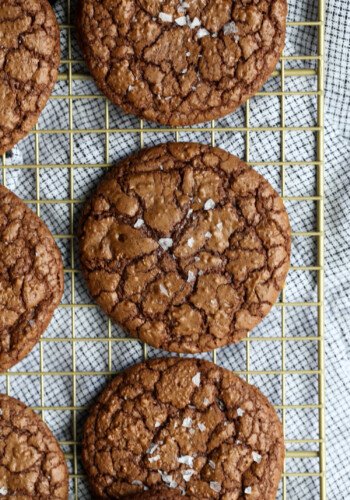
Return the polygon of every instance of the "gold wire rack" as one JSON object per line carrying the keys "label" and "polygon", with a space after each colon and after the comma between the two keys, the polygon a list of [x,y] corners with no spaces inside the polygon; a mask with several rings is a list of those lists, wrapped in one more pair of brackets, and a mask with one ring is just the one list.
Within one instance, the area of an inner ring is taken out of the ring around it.
{"label": "gold wire rack", "polygon": [[[74,82],[90,81],[91,77],[81,71],[74,71],[75,65],[82,65],[82,60],[74,57],[73,48],[74,25],[73,0],[66,0],[66,22],[60,24],[61,31],[67,34],[67,57],[63,57],[61,63],[63,69],[58,80],[67,83],[67,93],[51,95],[51,101],[68,101],[68,127],[64,129],[45,129],[38,126],[31,133],[30,141],[34,141],[34,161],[23,164],[8,165],[5,154],[2,158],[2,181],[6,186],[8,173],[13,169],[30,170],[35,177],[35,197],[23,200],[36,208],[37,214],[41,216],[43,205],[68,206],[69,231],[53,234],[57,241],[67,243],[70,257],[70,265],[65,267],[65,277],[70,280],[69,299],[60,306],[59,310],[70,310],[71,314],[67,328],[67,336],[44,336],[39,343],[39,370],[14,369],[3,375],[7,393],[13,395],[13,387],[16,379],[23,385],[26,378],[36,377],[40,396],[38,405],[32,405],[35,411],[39,411],[44,419],[49,412],[68,413],[71,422],[70,439],[61,439],[60,443],[65,451],[70,471],[70,498],[87,498],[84,475],[80,465],[80,422],[78,416],[88,408],[79,401],[78,377],[96,377],[104,380],[115,373],[113,362],[113,346],[131,346],[139,341],[127,337],[114,335],[113,326],[108,319],[106,335],[101,332],[94,338],[77,334],[76,316],[78,312],[96,308],[94,304],[77,300],[77,280],[79,275],[75,245],[75,208],[84,201],[75,195],[75,172],[81,169],[104,169],[110,167],[110,134],[138,134],[139,146],[143,147],[146,134],[172,134],[173,139],[179,140],[181,133],[209,132],[212,146],[220,134],[244,134],[245,160],[253,166],[275,168],[279,170],[281,195],[286,202],[313,202],[316,206],[316,217],[314,227],[308,231],[293,231],[293,237],[311,239],[315,242],[317,258],[313,264],[293,265],[290,272],[314,273],[316,277],[317,296],[315,301],[291,301],[286,299],[286,289],[282,292],[280,300],[273,309],[279,313],[280,336],[268,336],[256,333],[242,341],[245,353],[244,367],[238,370],[233,367],[233,371],[252,382],[255,377],[278,377],[281,391],[280,404],[275,405],[281,416],[286,437],[287,462],[309,459],[307,470],[291,467],[291,472],[285,465],[278,498],[292,498],[288,493],[288,483],[297,479],[302,493],[303,482],[312,479],[314,487],[312,498],[326,500],[324,346],[324,149],[323,138],[324,116],[324,0],[318,0],[318,20],[288,22],[288,27],[314,28],[317,32],[318,54],[311,55],[282,56],[279,68],[271,75],[280,81],[280,91],[260,91],[256,98],[273,96],[279,100],[280,126],[251,126],[250,101],[244,106],[244,126],[222,126],[212,122],[204,128],[200,126],[181,128],[162,128],[151,126],[140,120],[138,126],[130,128],[117,128],[110,126],[110,110],[112,106],[103,96],[96,93],[76,94],[73,88]],[[286,126],[286,98],[294,95],[315,97],[316,105],[316,122],[314,126]],[[303,131],[314,132],[316,139],[315,161],[291,161],[286,159],[286,133]],[[253,132],[274,132],[280,135],[279,161],[255,162],[250,160],[250,137]],[[104,161],[86,164],[75,161],[74,136],[86,134],[101,134],[105,137]],[[89,129],[74,126],[74,103],[84,100],[102,100],[105,114],[104,126]],[[286,170],[305,167],[314,168],[316,188],[314,195],[288,196],[286,188]],[[291,404],[288,397],[287,380],[291,376],[317,377],[317,400],[311,404]],[[41,195],[41,173],[45,169],[62,169],[69,174],[69,197],[51,199]],[[77,346],[90,343],[96,346],[102,343],[107,346],[106,370],[87,371],[79,369],[77,362]],[[66,134],[69,147],[67,163],[51,163],[41,161],[41,139],[48,134]],[[287,365],[287,348],[292,343],[315,343],[317,350],[317,366],[291,370]],[[288,411],[303,412],[311,409],[317,422],[317,434],[295,439],[288,436]],[[300,308],[314,308],[316,320],[314,331],[303,335],[288,335],[286,324],[289,313]],[[278,345],[280,356],[280,368],[263,370],[251,366],[251,349],[254,344]],[[47,370],[45,359],[45,349],[48,344],[67,345],[71,355],[71,368],[64,370]],[[71,382],[71,404],[61,405],[47,404],[48,381],[54,378],[69,378]],[[317,90],[295,91],[286,91],[286,80],[290,77],[315,77]],[[315,68],[288,68],[287,64],[294,61],[315,62]],[[142,345],[142,356],[145,360],[149,353],[148,345]],[[214,362],[220,362],[219,350],[210,354]]]}

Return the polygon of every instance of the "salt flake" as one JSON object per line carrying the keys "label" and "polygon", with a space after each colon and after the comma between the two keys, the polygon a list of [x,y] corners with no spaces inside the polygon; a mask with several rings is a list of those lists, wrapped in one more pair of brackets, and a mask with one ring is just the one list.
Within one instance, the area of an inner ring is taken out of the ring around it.
{"label": "salt flake", "polygon": [[212,209],[215,208],[215,204],[214,200],[212,200],[211,198],[207,200],[204,205],[204,210],[206,210],[207,211]]}
{"label": "salt flake", "polygon": [[197,424],[197,425],[200,431],[203,432],[207,429],[206,428],[205,424],[204,424],[200,422]]}
{"label": "salt flake", "polygon": [[180,18],[175,19],[175,23],[180,26],[184,26],[188,23],[187,22],[186,16],[181,16],[183,17],[178,17]]}
{"label": "salt flake", "polygon": [[191,481],[190,480],[193,474],[195,474],[196,471],[192,469],[189,469],[184,471],[183,470],[182,475],[185,482]]}
{"label": "salt flake", "polygon": [[210,467],[214,470],[215,470],[216,466],[215,462],[213,460],[209,460],[209,462],[208,462]]}
{"label": "salt flake", "polygon": [[6,495],[8,494],[8,490],[4,487],[0,487],[0,495]]}
{"label": "salt flake", "polygon": [[160,427],[161,423],[157,421],[155,423],[155,428],[156,428]]}
{"label": "salt flake", "polygon": [[133,480],[131,484],[134,485],[139,486],[143,486],[143,483],[139,480]]}
{"label": "salt flake", "polygon": [[196,16],[189,25],[190,28],[193,29],[197,27],[201,26],[201,22]]}
{"label": "salt flake", "polygon": [[166,296],[169,297],[169,293],[166,287],[162,284],[159,285],[161,286],[159,286],[161,294]]}
{"label": "salt flake", "polygon": [[195,274],[191,271],[188,272],[187,282],[194,282],[195,280]]}
{"label": "salt flake", "polygon": [[197,372],[192,378],[192,382],[198,387],[200,386],[201,377],[201,373],[199,372]]}
{"label": "salt flake", "polygon": [[210,239],[212,237],[212,233],[209,231],[208,230],[205,234],[205,238],[208,239]]}
{"label": "salt flake", "polygon": [[173,20],[173,16],[171,14],[163,13],[165,12],[160,12],[159,15],[159,19],[160,17],[161,21],[166,22],[172,22]]}
{"label": "salt flake", "polygon": [[223,227],[223,223],[221,221],[216,224],[216,228],[220,231],[222,231]]}
{"label": "salt flake", "polygon": [[249,487],[245,488],[244,493],[249,495],[250,494],[252,493],[252,489],[249,485]]}
{"label": "salt flake", "polygon": [[208,398],[204,398],[203,403],[203,404],[207,406],[208,404],[209,406],[210,402]]}
{"label": "salt flake", "polygon": [[224,35],[228,35],[233,34],[238,32],[237,28],[234,22],[233,21],[224,25],[223,30]]}
{"label": "salt flake", "polygon": [[190,248],[192,248],[195,240],[194,239],[193,237],[192,237],[188,239],[187,244]]}
{"label": "salt flake", "polygon": [[151,443],[147,451],[147,454],[151,454],[150,455],[154,453],[159,446],[157,445],[159,444]]}
{"label": "salt flake", "polygon": [[186,216],[187,218],[191,216],[190,215],[193,213],[193,209],[189,209]]}
{"label": "salt flake", "polygon": [[183,420],[182,427],[189,428],[191,428],[193,420],[189,417],[188,417]]}
{"label": "salt flake", "polygon": [[128,87],[128,91],[131,92],[134,88],[134,86],[130,85]]}
{"label": "salt flake", "polygon": [[160,470],[158,470],[159,475],[160,474],[162,481],[168,484],[170,488],[176,488],[177,484],[173,479],[173,477],[172,476],[167,474]]}
{"label": "salt flake", "polygon": [[187,52],[186,53],[186,57],[190,57],[191,53],[189,51]]}
{"label": "salt flake", "polygon": [[149,457],[148,460],[148,461],[152,463],[158,461],[160,459],[160,455],[157,455],[153,457]]}
{"label": "salt flake", "polygon": [[188,465],[189,467],[193,467],[193,457],[190,455],[179,456],[178,461],[179,463]]}
{"label": "salt flake", "polygon": [[144,224],[144,220],[142,219],[137,219],[137,220],[134,225],[134,228],[139,228],[143,226]]}
{"label": "salt flake", "polygon": [[200,28],[197,32],[197,38],[199,38],[199,39],[210,35],[209,31],[204,28]]}
{"label": "salt flake", "polygon": [[244,415],[245,411],[243,409],[239,408],[237,408],[237,414],[240,418],[241,417]]}
{"label": "salt flake", "polygon": [[171,238],[160,238],[158,242],[159,244],[165,251],[172,247],[173,243],[173,239]]}
{"label": "salt flake", "polygon": [[262,456],[258,453],[253,451],[252,453],[252,457],[254,462],[259,463],[261,462]]}
{"label": "salt flake", "polygon": [[214,491],[218,493],[221,491],[221,487],[220,483],[219,483],[215,481],[211,481],[210,484],[210,488]]}

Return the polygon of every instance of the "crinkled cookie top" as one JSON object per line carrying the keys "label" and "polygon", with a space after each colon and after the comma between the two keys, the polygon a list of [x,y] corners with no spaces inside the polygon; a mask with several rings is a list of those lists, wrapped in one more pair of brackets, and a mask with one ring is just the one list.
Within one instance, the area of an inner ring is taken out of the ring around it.
{"label": "crinkled cookie top", "polygon": [[102,181],[85,208],[82,220],[80,244],[83,271],[92,296],[108,315],[127,329],[131,334],[155,347],[177,352],[202,352],[240,340],[268,313],[283,286],[290,264],[290,229],[288,217],[281,198],[264,178],[237,158],[220,149],[191,143],[164,144],[144,151],[118,164]]}
{"label": "crinkled cookie top", "polygon": [[77,21],[81,46],[89,68],[98,85],[110,100],[128,112],[146,119],[169,125],[187,125],[218,118],[231,112],[257,92],[273,71],[284,46],[287,8],[286,0],[93,0],[80,0]]}
{"label": "crinkled cookie top", "polygon": [[0,371],[10,368],[30,352],[46,328],[55,310],[61,299],[63,291],[63,267],[60,253],[50,232],[46,226],[24,203],[5,187],[0,185]]}
{"label": "crinkled cookie top", "polygon": [[0,5],[0,155],[10,149],[31,130],[38,120],[40,114],[45,105],[57,79],[60,56],[60,37],[59,30],[55,15],[47,0],[1,0]]}
{"label": "crinkled cookie top", "polygon": [[259,390],[243,381],[232,373],[209,362],[193,359],[168,358],[139,364],[116,376],[103,392],[93,408],[85,426],[82,456],[93,492],[99,498],[119,498],[138,492],[167,488],[172,494],[156,497],[178,499],[177,495],[186,494],[189,499],[274,500],[282,470],[284,455],[284,444],[281,424],[272,406]]}
{"label": "crinkled cookie top", "polygon": [[0,498],[14,498],[50,500],[68,500],[68,473],[65,458],[56,440],[46,425],[34,412],[19,401],[5,395],[0,395]]}

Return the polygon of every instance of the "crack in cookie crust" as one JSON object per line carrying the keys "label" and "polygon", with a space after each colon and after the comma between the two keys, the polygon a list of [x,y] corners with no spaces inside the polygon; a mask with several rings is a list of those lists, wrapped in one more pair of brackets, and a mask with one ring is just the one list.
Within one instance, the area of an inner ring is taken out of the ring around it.
{"label": "crack in cookie crust", "polygon": [[123,326],[134,336],[156,347],[176,352],[202,352],[240,340],[268,313],[284,284],[290,261],[290,229],[288,217],[281,198],[264,178],[237,158],[217,148],[189,143],[170,144],[143,151],[121,162],[104,178],[86,206],[82,218],[80,244],[82,267],[91,295],[108,315]]}
{"label": "crack in cookie crust", "polygon": [[35,345],[46,328],[63,294],[63,267],[60,253],[50,232],[44,223],[18,198],[5,187],[0,184],[0,370],[4,371],[23,359]]}
{"label": "crack in cookie crust", "polygon": [[243,381],[232,373],[209,362],[193,359],[168,358],[146,362],[135,366],[116,376],[103,392],[94,406],[85,424],[82,457],[93,492],[99,498],[121,498],[130,494],[160,488],[166,488],[177,494],[186,492],[187,498],[235,500],[239,499],[274,500],[282,470],[284,455],[284,444],[281,424],[272,406],[259,390]]}
{"label": "crack in cookie crust", "polygon": [[90,70],[97,84],[110,100],[127,112],[146,119],[169,125],[187,125],[219,118],[233,111],[259,90],[274,69],[284,45],[286,26],[287,5],[286,0],[191,0],[187,2],[176,0],[80,0],[77,22],[81,47]]}
{"label": "crack in cookie crust", "polygon": [[54,436],[46,425],[32,410],[16,399],[5,395],[0,395],[0,480],[2,496],[9,498],[60,499],[64,500],[68,499],[68,472],[64,456]]}
{"label": "crack in cookie crust", "polygon": [[0,155],[9,150],[30,131],[36,122],[50,95],[57,78],[60,58],[60,38],[59,29],[54,12],[47,0],[2,0],[0,7]]}

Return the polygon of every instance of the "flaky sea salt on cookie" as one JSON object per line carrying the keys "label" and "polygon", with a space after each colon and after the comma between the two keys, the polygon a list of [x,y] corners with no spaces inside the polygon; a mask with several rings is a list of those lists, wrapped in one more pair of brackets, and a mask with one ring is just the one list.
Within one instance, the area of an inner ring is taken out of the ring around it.
{"label": "flaky sea salt on cookie", "polygon": [[155,347],[177,352],[197,352],[206,351],[240,340],[265,317],[276,300],[284,284],[290,262],[290,229],[288,217],[281,198],[264,178],[237,158],[220,149],[197,144],[180,143],[163,145],[143,151],[123,161],[107,174],[85,207],[81,224],[80,246],[82,267],[91,295],[109,316],[128,330],[131,334]]}
{"label": "flaky sea salt on cookie", "polygon": [[[282,471],[284,456],[284,443],[281,424],[272,406],[259,390],[242,380],[231,372],[206,361],[191,359],[170,358],[145,362],[135,366],[117,375],[103,392],[93,407],[85,425],[82,453],[83,460],[93,493],[99,498],[132,498],[132,494],[141,493],[135,498],[166,499],[178,500],[181,494],[191,499],[235,499],[274,500]],[[200,383],[195,383],[200,373]]]}
{"label": "flaky sea salt on cookie", "polygon": [[82,50],[89,68],[97,84],[110,100],[127,112],[146,119],[169,125],[187,125],[219,118],[233,111],[251,96],[257,92],[274,70],[284,45],[286,26],[287,4],[286,0],[249,1],[245,0],[192,0],[188,2],[170,0],[154,1],[127,0],[123,2],[100,0],[80,0],[77,18],[78,33]]}

